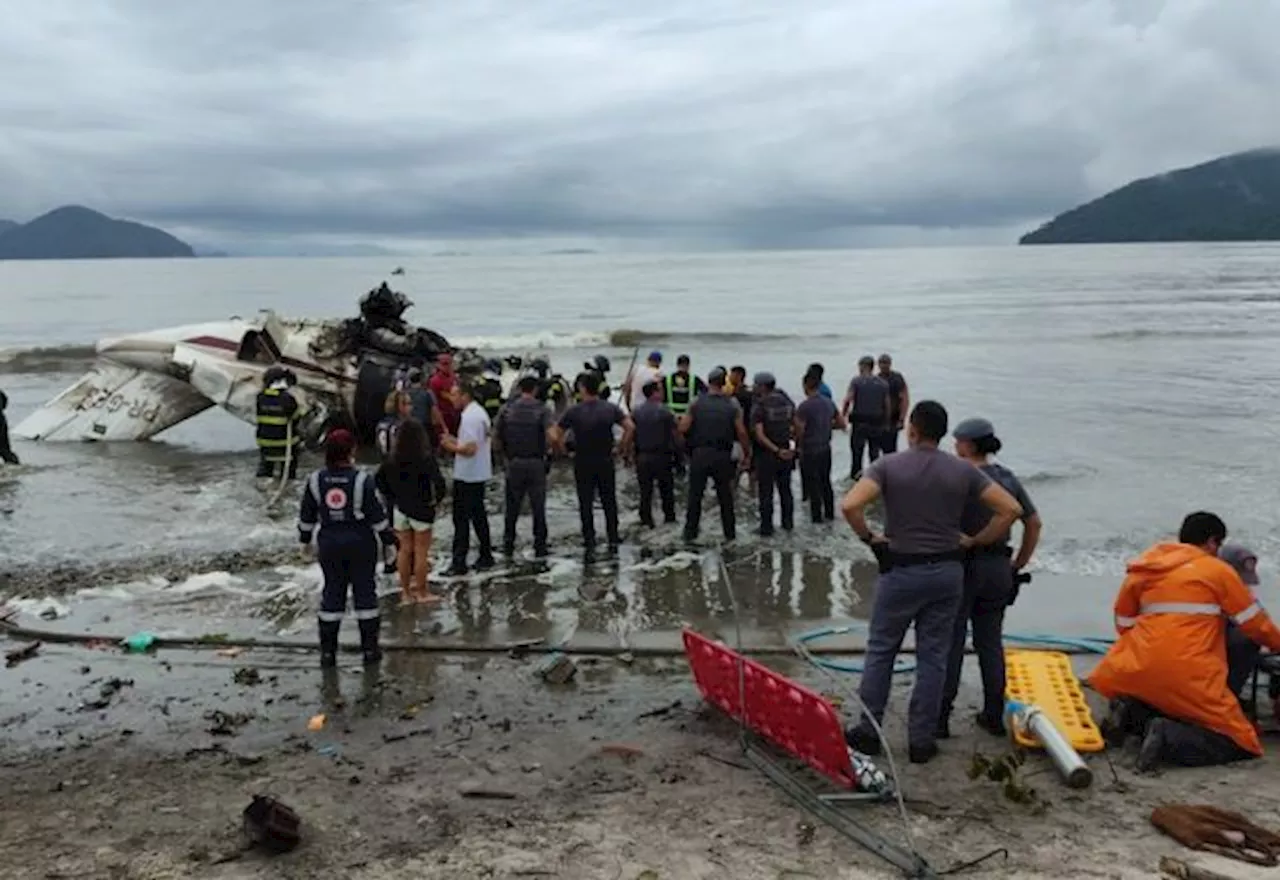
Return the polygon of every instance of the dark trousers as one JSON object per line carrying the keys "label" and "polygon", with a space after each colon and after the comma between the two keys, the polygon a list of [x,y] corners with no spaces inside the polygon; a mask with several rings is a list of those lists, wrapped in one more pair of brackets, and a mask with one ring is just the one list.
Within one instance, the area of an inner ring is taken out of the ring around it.
{"label": "dark trousers", "polygon": [[318,559],[323,575],[323,584],[319,617],[322,622],[337,624],[344,618],[349,588],[357,620],[377,620],[379,615],[376,591],[377,542],[373,534],[367,530],[338,526],[320,529],[317,538]]}
{"label": "dark trousers", "polygon": [[[893,568],[878,577],[869,627],[866,656],[859,694],[867,710],[879,724],[883,719],[890,693],[895,660],[908,630],[914,623],[917,667],[908,713],[908,744],[917,747],[926,747],[934,742],[957,614],[963,593],[964,574],[961,562],[947,562]],[[874,737],[874,731],[864,717],[860,724],[864,733]]]}
{"label": "dark trousers", "polygon": [[1228,685],[1233,693],[1240,695],[1253,672],[1261,652],[1260,646],[1249,638],[1239,627],[1229,622],[1226,627],[1226,647],[1228,667]]}
{"label": "dark trousers", "polygon": [[881,436],[881,448],[884,454],[890,454],[896,452],[898,448],[899,429],[896,427],[897,423],[895,420],[891,425],[884,430]]}
{"label": "dark trousers", "polygon": [[776,489],[779,501],[782,529],[790,531],[794,526],[794,501],[791,482],[793,467],[792,461],[782,459],[769,451],[764,451],[757,461],[758,486],[757,491],[761,535],[768,535],[773,533],[774,494]]}
{"label": "dark trousers", "polygon": [[473,527],[479,544],[479,555],[481,559],[492,556],[491,538],[485,503],[485,483],[455,480],[453,484],[452,517],[454,532],[452,547],[452,567],[465,569],[470,545],[470,532]]}
{"label": "dark trousers", "polygon": [[589,548],[594,545],[596,538],[594,522],[594,501],[598,493],[604,514],[607,540],[610,545],[620,544],[618,508],[617,509],[615,465],[612,457],[574,457],[574,473],[584,545]]}
{"label": "dark trousers", "polygon": [[[1216,766],[1255,757],[1225,735],[1185,722],[1165,717],[1164,734],[1159,756],[1160,762],[1186,767]],[[1162,717],[1157,710],[1137,700],[1127,699],[1130,706],[1126,719],[1125,731],[1129,734],[1144,737],[1152,721]]]}
{"label": "dark trousers", "polygon": [[850,445],[851,449],[851,475],[855,476],[861,473],[863,466],[864,451],[867,458],[868,464],[876,461],[882,452],[884,431],[881,423],[852,416],[851,423]]}
{"label": "dark trousers", "polygon": [[516,524],[525,498],[529,499],[533,521],[534,545],[536,549],[546,549],[548,534],[546,514],[546,500],[547,478],[544,458],[514,458],[508,461],[506,469],[503,548],[508,551],[514,548]]}
{"label": "dark trousers", "polygon": [[979,661],[983,690],[983,716],[994,722],[1002,721],[1006,683],[1006,672],[1002,638],[1003,619],[1013,589],[1013,575],[1010,557],[1000,554],[981,554],[973,557],[965,563],[964,591],[955,623],[949,658],[943,702],[940,717],[949,719],[958,693],[964,656],[967,629],[971,623],[973,645]]}
{"label": "dark trousers", "polygon": [[[270,449],[259,447],[260,459],[257,473],[257,477],[271,477],[279,475],[284,470],[285,460],[285,450]],[[296,479],[301,451],[301,446],[294,448],[288,462],[288,479]]]}
{"label": "dark trousers", "polygon": [[815,449],[805,450],[800,459],[801,484],[804,490],[803,495],[809,503],[812,521],[817,522],[834,519],[834,493],[831,481],[832,457],[830,445]]}
{"label": "dark trousers", "polygon": [[636,473],[639,489],[639,512],[641,523],[649,527],[654,525],[652,506],[654,487],[658,488],[665,522],[674,522],[676,517],[675,510],[674,481],[674,457],[672,452],[658,452],[656,453],[638,453],[636,461]]}
{"label": "dark trousers", "polygon": [[736,467],[728,450],[719,450],[707,447],[693,449],[690,454],[688,504],[684,536],[688,540],[696,539],[699,533],[703,499],[708,482],[713,482],[719,505],[725,541],[733,541],[736,536],[736,519],[734,505],[734,482]]}

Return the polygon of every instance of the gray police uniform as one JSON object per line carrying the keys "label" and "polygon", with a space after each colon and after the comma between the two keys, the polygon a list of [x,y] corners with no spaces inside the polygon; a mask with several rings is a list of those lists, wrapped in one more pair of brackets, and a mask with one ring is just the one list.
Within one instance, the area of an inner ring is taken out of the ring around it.
{"label": "gray police uniform", "polygon": [[[773,534],[773,503],[775,488],[780,502],[781,527],[788,532],[794,528],[794,499],[791,482],[794,462],[775,455],[767,446],[757,445],[758,454],[756,463],[760,532],[763,537]],[[752,418],[752,434],[757,426],[763,426],[765,437],[782,451],[790,448],[795,412],[794,404],[784,392],[774,389],[757,400],[753,405]]]}
{"label": "gray police uniform", "polygon": [[672,523],[676,521],[674,490],[674,471],[677,448],[676,435],[676,419],[673,413],[660,403],[646,401],[631,413],[635,428],[636,471],[639,490],[639,512],[641,523],[650,527],[654,526],[652,505],[654,486],[658,488],[665,522]]}
{"label": "gray police uniform", "polygon": [[[971,621],[974,648],[979,660],[984,693],[983,716],[995,728],[1002,724],[1006,681],[1002,634],[1004,614],[1013,597],[1012,549],[1007,535],[990,546],[972,548],[966,555],[964,589],[961,605],[956,619],[940,722],[949,719],[958,691],[964,653],[966,629]],[[1026,491],[1013,473],[1000,464],[993,463],[980,466],[983,472],[1013,496],[1023,507],[1023,522],[1037,511]],[[976,534],[986,527],[994,514],[980,502],[975,500],[966,505],[961,529],[966,534]]]}
{"label": "gray police uniform", "polygon": [[[878,723],[882,720],[889,697],[895,659],[908,629],[914,624],[917,668],[909,709],[908,736],[913,749],[932,746],[943,698],[948,659],[964,587],[963,553],[959,544],[966,505],[977,501],[991,480],[976,467],[936,448],[919,446],[881,458],[866,470],[864,477],[878,483],[884,502],[888,547],[877,582],[869,627],[866,658],[859,694],[864,705]],[[875,739],[871,726],[863,717],[857,733]]]}
{"label": "gray police uniform", "polygon": [[318,621],[322,665],[331,666],[335,664],[339,631],[346,607],[348,587],[352,594],[365,662],[376,662],[380,657],[378,638],[380,622],[375,577],[378,554],[375,532],[387,546],[396,542],[385,511],[376,493],[373,476],[352,466],[320,469],[309,477],[301,499],[298,526],[300,543],[310,544],[313,531],[319,526],[317,541],[318,557],[324,580]]}
{"label": "gray police uniform", "polygon": [[875,375],[858,375],[851,380],[848,391],[853,395],[853,404],[850,412],[851,446],[851,476],[855,478],[862,469],[864,450],[870,462],[875,462],[881,456],[884,435],[890,428],[886,411],[890,390],[885,380]]}
{"label": "gray police uniform", "polygon": [[713,482],[719,506],[725,541],[733,541],[737,535],[733,488],[736,466],[732,459],[732,450],[737,438],[735,424],[741,413],[741,408],[735,399],[724,394],[708,393],[696,399],[688,410],[692,425],[686,435],[690,453],[688,507],[684,535],[686,541],[696,540],[699,533],[703,499],[708,482]]}
{"label": "gray police uniform", "polygon": [[519,396],[508,402],[498,414],[495,432],[507,461],[506,470],[503,552],[509,554],[514,551],[516,523],[526,496],[529,500],[532,512],[535,554],[546,555],[548,532],[546,514],[546,498],[547,476],[545,462],[547,451],[547,432],[550,425],[550,414],[545,404],[532,397]]}

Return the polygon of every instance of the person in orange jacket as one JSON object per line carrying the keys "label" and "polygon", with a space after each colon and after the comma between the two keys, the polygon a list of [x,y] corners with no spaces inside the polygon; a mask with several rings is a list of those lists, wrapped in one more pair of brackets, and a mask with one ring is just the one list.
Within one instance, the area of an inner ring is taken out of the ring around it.
{"label": "person in orange jacket", "polygon": [[1113,702],[1102,730],[1111,745],[1120,745],[1129,734],[1143,737],[1136,768],[1144,773],[1163,763],[1185,766],[1212,766],[1262,755],[1258,732],[1246,717],[1228,682],[1225,626],[1229,619],[1249,638],[1273,651],[1280,651],[1280,632],[1233,567],[1216,556],[1228,533],[1223,520],[1209,512],[1195,512],[1184,519],[1176,543],[1157,543],[1128,565],[1128,572],[1115,603],[1115,622],[1120,637],[1087,680],[1095,690]]}

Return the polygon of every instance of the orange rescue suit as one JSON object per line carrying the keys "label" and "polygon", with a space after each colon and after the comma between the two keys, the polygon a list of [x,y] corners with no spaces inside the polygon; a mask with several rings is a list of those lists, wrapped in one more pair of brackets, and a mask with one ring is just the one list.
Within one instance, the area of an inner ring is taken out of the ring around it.
{"label": "orange rescue suit", "polygon": [[1106,698],[1132,697],[1168,716],[1224,735],[1255,756],[1263,754],[1256,728],[1248,721],[1228,684],[1224,626],[1229,618],[1252,640],[1274,651],[1280,651],[1280,632],[1232,567],[1196,546],[1178,543],[1157,544],[1130,563],[1114,607],[1118,639],[1088,679],[1090,685]]}

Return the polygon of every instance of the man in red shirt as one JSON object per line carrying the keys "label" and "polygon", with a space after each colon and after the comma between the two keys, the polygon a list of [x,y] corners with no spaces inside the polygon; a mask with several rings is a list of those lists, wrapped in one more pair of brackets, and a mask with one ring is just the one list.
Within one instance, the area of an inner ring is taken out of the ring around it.
{"label": "man in red shirt", "polygon": [[457,381],[452,355],[448,353],[441,353],[437,356],[436,369],[430,378],[429,386],[436,398],[445,426],[449,433],[456,436],[460,425],[460,414],[452,400],[451,390]]}

